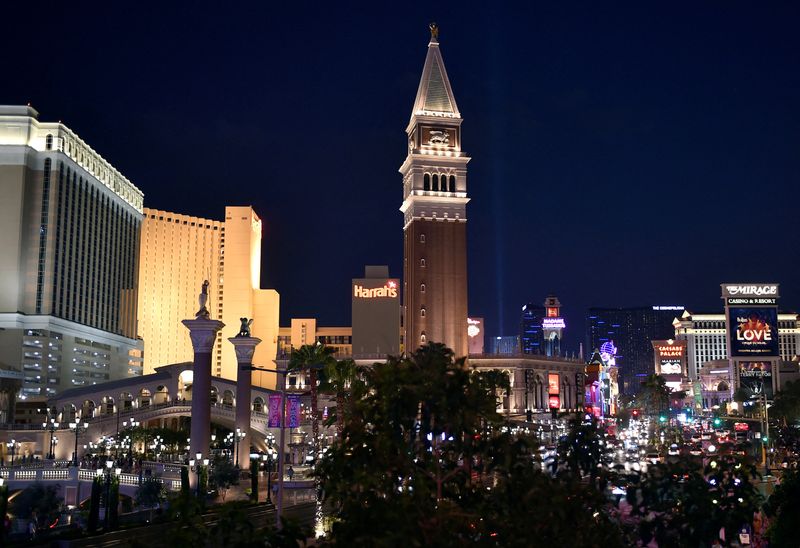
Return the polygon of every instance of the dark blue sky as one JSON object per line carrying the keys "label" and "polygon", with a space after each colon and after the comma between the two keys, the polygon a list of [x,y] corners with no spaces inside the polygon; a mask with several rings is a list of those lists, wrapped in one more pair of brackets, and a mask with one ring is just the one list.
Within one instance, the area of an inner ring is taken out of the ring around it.
{"label": "dark blue sky", "polygon": [[225,204],[253,204],[265,223],[264,284],[281,292],[281,317],[317,316],[323,324],[350,324],[349,280],[363,272],[363,264],[389,264],[394,275],[402,275],[401,181],[397,170],[405,155],[407,124],[424,59],[430,20],[439,22],[442,52],[464,122],[464,149],[470,154],[468,222],[470,313],[486,317],[488,334],[514,334],[521,305],[555,291],[566,308],[570,348],[583,338],[583,316],[587,307],[681,303],[694,310],[720,310],[720,281],[779,281],[785,309],[800,304],[798,213],[800,193],[800,43],[798,4],[762,5],[750,2],[671,3],[659,5],[593,3],[491,7],[486,3],[261,3],[256,7],[228,2],[87,7],[78,3],[31,3],[4,10],[3,73],[0,103],[33,103],[45,121],[61,119],[144,191],[146,206],[221,219]]}

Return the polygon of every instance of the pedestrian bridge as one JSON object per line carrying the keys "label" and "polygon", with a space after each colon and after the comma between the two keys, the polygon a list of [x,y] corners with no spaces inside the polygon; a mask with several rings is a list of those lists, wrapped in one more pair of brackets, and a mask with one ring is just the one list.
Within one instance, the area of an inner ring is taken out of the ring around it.
{"label": "pedestrian bridge", "polygon": [[[59,487],[59,494],[64,497],[65,504],[76,506],[91,495],[91,484],[98,475],[106,478],[104,471],[99,469],[81,468],[72,467],[63,462],[48,462],[38,465],[8,468],[0,468],[0,475],[12,494],[17,491],[21,491],[35,483]],[[163,483],[168,493],[181,491],[180,464],[144,462],[141,473],[119,473],[119,494],[134,498],[137,490],[146,477],[152,476]],[[285,501],[288,505],[314,500],[314,483],[312,479],[289,480],[284,476]],[[259,483],[262,500],[266,498],[267,482],[263,479]]]}
{"label": "pedestrian bridge", "polygon": [[[71,467],[47,467],[43,465],[39,467],[17,467],[0,469],[0,475],[11,492],[24,490],[28,486],[38,482],[47,485],[58,485],[60,489],[60,495],[64,496],[66,505],[76,505],[90,495],[92,482],[100,473],[105,479],[104,471],[100,470]],[[170,468],[163,469],[164,475],[155,477],[164,484],[167,491],[177,491],[181,490],[180,465],[162,465]],[[118,476],[120,487],[120,494],[133,497],[145,476],[131,473],[122,473]]]}

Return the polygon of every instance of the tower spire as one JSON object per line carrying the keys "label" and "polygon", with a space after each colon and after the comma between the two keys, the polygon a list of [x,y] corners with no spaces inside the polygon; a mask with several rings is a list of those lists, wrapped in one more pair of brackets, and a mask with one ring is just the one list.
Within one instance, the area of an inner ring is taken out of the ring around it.
{"label": "tower spire", "polygon": [[431,36],[412,114],[412,123],[414,116],[434,116],[454,118],[461,118],[444,64],[439,46],[439,27],[435,22],[429,25]]}
{"label": "tower spire", "polygon": [[400,169],[403,180],[403,203],[400,209],[403,213],[404,239],[404,288],[405,348],[409,352],[428,342],[441,342],[451,348],[458,357],[467,356],[467,279],[466,244],[467,164],[470,159],[461,149],[461,119],[438,45],[438,25],[430,23],[431,36],[410,121],[406,131],[408,138],[408,153]]}

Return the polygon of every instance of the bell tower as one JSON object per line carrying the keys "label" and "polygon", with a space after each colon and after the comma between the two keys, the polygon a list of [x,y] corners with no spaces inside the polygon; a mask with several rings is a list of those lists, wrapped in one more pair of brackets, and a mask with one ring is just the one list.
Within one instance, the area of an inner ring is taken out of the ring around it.
{"label": "bell tower", "polygon": [[431,36],[414,106],[406,132],[408,136],[408,155],[399,170],[402,176],[404,200],[400,209],[404,216],[404,350],[409,353],[428,341],[445,343],[458,357],[467,356],[467,275],[466,244],[467,164],[470,159],[461,151],[461,118],[445,68],[439,46],[437,25],[433,22],[430,26]]}

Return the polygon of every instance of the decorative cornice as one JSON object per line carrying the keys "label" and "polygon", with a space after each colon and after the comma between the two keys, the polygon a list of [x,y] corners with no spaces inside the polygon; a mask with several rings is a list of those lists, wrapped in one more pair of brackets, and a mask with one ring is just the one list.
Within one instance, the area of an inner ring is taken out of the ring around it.
{"label": "decorative cornice", "polygon": [[234,346],[234,348],[238,364],[251,364],[253,355],[256,347],[262,341],[260,338],[252,337],[236,337],[227,338]]}
{"label": "decorative cornice", "polygon": [[190,331],[190,336],[192,343],[193,349],[195,353],[211,353],[216,337],[216,333],[226,325],[218,320],[194,319],[192,320],[183,320],[182,322]]}

